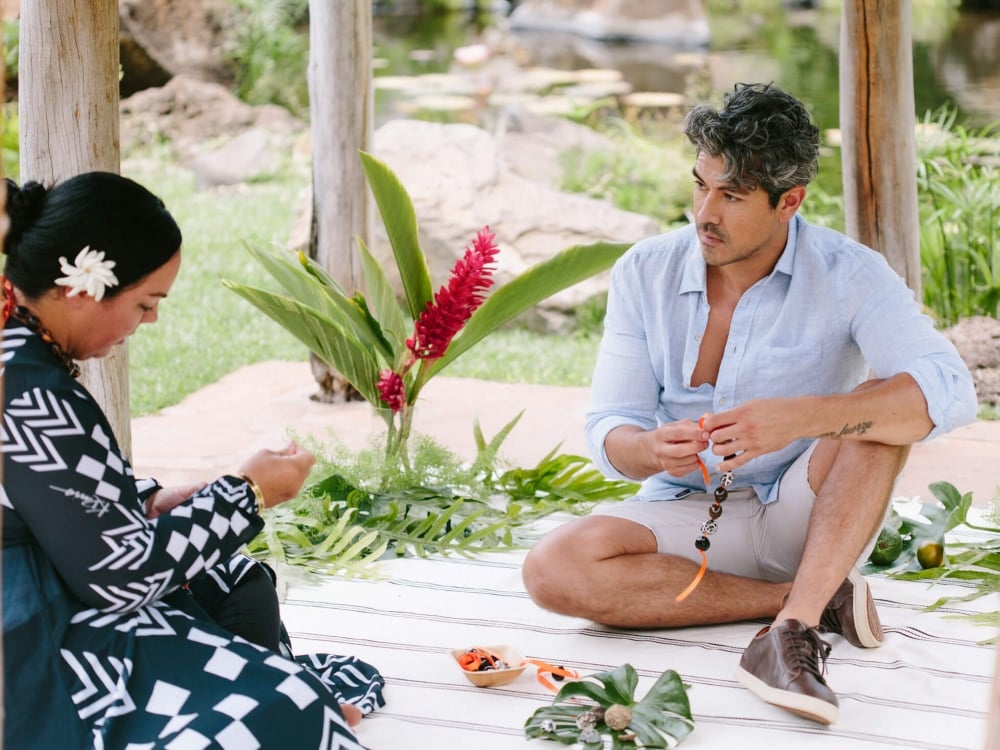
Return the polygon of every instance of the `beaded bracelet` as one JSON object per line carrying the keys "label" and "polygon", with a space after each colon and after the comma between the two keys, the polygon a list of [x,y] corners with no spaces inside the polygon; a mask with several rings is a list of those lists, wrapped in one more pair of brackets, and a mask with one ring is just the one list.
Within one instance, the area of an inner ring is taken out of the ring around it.
{"label": "beaded bracelet", "polygon": [[263,493],[258,485],[247,474],[240,474],[239,478],[245,482],[246,482],[254,496],[257,504],[256,511],[259,516],[266,508],[266,502]]}

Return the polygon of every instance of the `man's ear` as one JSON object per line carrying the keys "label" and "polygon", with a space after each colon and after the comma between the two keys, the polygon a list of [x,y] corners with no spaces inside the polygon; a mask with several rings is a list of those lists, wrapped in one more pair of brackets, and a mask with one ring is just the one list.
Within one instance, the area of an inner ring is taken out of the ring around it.
{"label": "man's ear", "polygon": [[791,188],[784,193],[779,200],[777,208],[781,220],[786,221],[790,221],[803,202],[806,194],[806,186],[800,185]]}

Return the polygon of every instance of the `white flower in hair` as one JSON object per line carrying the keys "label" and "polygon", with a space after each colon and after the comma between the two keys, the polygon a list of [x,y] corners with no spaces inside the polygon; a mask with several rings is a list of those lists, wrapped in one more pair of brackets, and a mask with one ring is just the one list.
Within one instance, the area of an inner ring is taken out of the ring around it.
{"label": "white flower in hair", "polygon": [[90,296],[96,301],[100,301],[103,297],[107,287],[116,286],[119,282],[112,270],[116,264],[114,260],[104,260],[105,255],[103,251],[92,250],[89,245],[79,252],[72,264],[68,263],[66,257],[60,257],[61,271],[65,275],[55,280],[55,284],[68,287],[70,291],[68,296],[72,297],[84,292]]}

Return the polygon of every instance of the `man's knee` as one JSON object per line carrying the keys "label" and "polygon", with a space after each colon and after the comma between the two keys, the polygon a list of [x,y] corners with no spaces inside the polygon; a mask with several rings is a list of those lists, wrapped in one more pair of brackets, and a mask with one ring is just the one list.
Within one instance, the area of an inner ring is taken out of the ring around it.
{"label": "man's knee", "polygon": [[863,440],[820,440],[808,464],[808,481],[811,489],[817,495],[835,465],[844,470],[865,476],[872,482],[888,481],[893,484],[904,467],[910,450],[909,444],[902,446]]}

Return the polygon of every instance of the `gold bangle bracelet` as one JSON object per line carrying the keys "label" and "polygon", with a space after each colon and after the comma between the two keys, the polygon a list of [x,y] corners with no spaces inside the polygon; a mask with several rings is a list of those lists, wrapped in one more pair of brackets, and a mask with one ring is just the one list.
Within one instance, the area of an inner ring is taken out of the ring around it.
{"label": "gold bangle bracelet", "polygon": [[240,474],[239,478],[246,482],[254,496],[257,504],[256,512],[260,515],[267,506],[264,496],[259,486],[252,478],[245,474]]}

